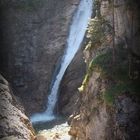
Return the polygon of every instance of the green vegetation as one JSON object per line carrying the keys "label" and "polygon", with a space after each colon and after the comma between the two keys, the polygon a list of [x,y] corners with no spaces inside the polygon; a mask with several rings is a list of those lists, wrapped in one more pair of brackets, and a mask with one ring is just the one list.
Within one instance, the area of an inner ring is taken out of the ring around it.
{"label": "green vegetation", "polygon": [[89,50],[93,48],[97,48],[96,47],[101,45],[104,41],[105,43],[107,39],[106,40],[107,34],[108,34],[112,32],[111,26],[109,26],[108,22],[103,19],[102,17],[98,17],[96,16],[95,18],[90,20],[88,27],[87,34],[86,38],[90,40],[89,41],[85,49],[85,50]]}
{"label": "green vegetation", "polygon": [[116,52],[116,60],[114,64],[112,64],[112,50],[108,50],[106,53],[98,55],[96,58],[91,61],[91,65],[92,69],[96,69],[101,70],[103,75],[106,76],[110,76],[111,74],[113,79],[126,80],[124,81],[128,80],[128,71],[129,73],[128,68],[129,70],[128,59],[127,50],[122,48],[123,47],[117,47]]}
{"label": "green vegetation", "polygon": [[100,44],[104,39],[104,32],[102,27],[103,21],[100,19],[96,17],[96,18],[90,20],[90,22],[88,28],[87,34],[87,38],[90,39],[90,40],[86,47],[86,51],[88,49],[94,48],[92,47],[95,47],[95,44]]}
{"label": "green vegetation", "polygon": [[124,83],[118,83],[115,85],[113,85],[106,90],[103,94],[103,98],[109,105],[113,105],[114,102],[116,97],[126,92],[127,90],[128,92],[128,85]]}
{"label": "green vegetation", "polygon": [[106,42],[107,40],[107,38],[110,33],[112,34],[112,28],[108,22],[108,21],[105,20],[101,15],[100,10],[101,2],[99,0],[95,0],[94,3],[95,8],[94,6],[94,8],[96,15],[93,19],[90,20],[87,31],[87,35],[86,37],[88,41],[87,46],[86,44],[85,50],[90,50],[99,46],[101,46],[101,44]]}
{"label": "green vegetation", "polygon": [[110,79],[112,82],[112,84],[108,86],[103,94],[103,98],[109,105],[113,105],[114,102],[116,97],[123,94],[136,95],[138,96],[139,91],[140,93],[140,89],[139,84],[140,80],[137,76],[137,79],[131,79],[129,75],[129,65],[127,53],[127,50],[121,47],[118,47],[116,51],[116,60],[115,64],[112,64],[112,54],[111,50],[110,50],[104,54],[102,54],[98,55],[95,59],[92,60],[90,68],[91,70],[100,71],[102,75],[102,78]]}
{"label": "green vegetation", "polygon": [[[115,57],[116,59],[114,65],[112,62],[112,49],[108,50],[106,53],[97,55],[89,64],[88,70],[84,80],[83,81],[82,85],[79,89],[80,92],[84,91],[86,87],[91,75],[93,72],[94,71],[99,71],[101,74],[101,78],[106,79],[109,81],[105,90],[102,95],[103,95],[102,97],[107,104],[109,105],[113,105],[116,97],[120,96],[124,94],[131,95],[139,96],[140,89],[139,82],[140,84],[140,79],[139,77],[135,78],[132,78],[132,76],[130,76],[130,67],[129,69],[130,63],[128,57],[128,50],[123,48],[122,46],[118,46],[117,45],[115,53],[116,51]],[[135,72],[136,74],[136,71]]]}
{"label": "green vegetation", "polygon": [[[105,89],[102,94],[102,99],[109,105],[113,105],[116,98],[125,94],[130,96],[131,95],[139,96],[140,89],[139,85],[140,81],[140,77],[134,76],[138,74],[138,70],[129,68],[133,66],[134,65],[129,63],[131,63],[128,57],[128,50],[124,48],[123,49],[123,44],[119,44],[121,45],[116,46],[111,49],[107,49],[106,53],[95,54],[97,55],[89,64],[88,68],[87,73],[80,88],[79,89],[80,92],[83,92],[85,89],[93,72],[93,71],[100,72],[101,74],[101,79],[105,79],[108,83],[106,85]],[[110,44],[112,42],[113,38],[113,27],[106,21],[105,21],[103,17],[102,18],[99,12],[98,12],[100,8],[100,4],[98,0],[95,1],[96,16],[96,17],[90,21],[87,32],[87,44],[85,48],[86,51],[93,51],[92,49],[102,46],[106,46],[106,44]],[[131,0],[128,0],[128,5],[131,5]],[[110,6],[111,4],[112,0],[111,2],[110,0]],[[131,73],[133,74],[131,76],[130,72]]]}

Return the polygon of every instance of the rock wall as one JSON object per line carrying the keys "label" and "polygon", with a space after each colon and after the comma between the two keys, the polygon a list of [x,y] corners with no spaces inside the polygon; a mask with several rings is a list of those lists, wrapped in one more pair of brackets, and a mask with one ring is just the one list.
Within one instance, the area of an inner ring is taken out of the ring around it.
{"label": "rock wall", "polygon": [[78,86],[79,88],[84,77],[85,71],[86,66],[83,57],[83,47],[81,47],[74,58],[66,71],[64,77],[60,86],[60,90],[58,102],[58,112],[61,114],[66,115],[68,116],[72,114],[74,110],[77,110],[78,106],[78,96],[79,98]]}
{"label": "rock wall", "polygon": [[140,100],[139,96],[140,90],[139,85],[140,81],[140,77],[139,70],[140,72],[139,46],[138,39],[140,34],[139,29],[140,16],[139,15],[139,7],[140,9],[139,1],[119,0],[109,1],[111,0],[96,0],[95,6],[97,10],[95,18],[91,20],[91,24],[88,31],[87,38],[88,42],[84,51],[85,60],[87,64],[87,70],[86,75],[79,90],[79,101],[80,107],[73,114],[69,119],[69,121],[71,128],[69,132],[72,136],[74,140],[132,140],[136,140],[140,139],[139,130],[140,132],[140,125],[138,120],[140,119]]}
{"label": "rock wall", "polygon": [[[139,1],[135,0],[136,1],[126,0],[114,0],[113,8],[111,10],[111,1],[106,0],[102,0],[101,3],[101,7],[100,11],[102,16],[113,26],[113,14],[114,16],[114,26],[116,41],[116,43],[120,41],[124,41],[127,48],[128,47],[134,53],[136,54],[134,55],[139,55],[140,57],[139,45],[138,47],[140,35],[139,32],[139,20],[140,16],[139,11]],[[114,15],[113,13],[114,10]]]}
{"label": "rock wall", "polygon": [[72,16],[80,0],[59,0],[18,0],[6,1],[2,0],[0,3],[1,12],[0,13],[0,30],[1,34],[0,47],[0,69],[3,74],[9,80],[13,87],[17,96],[21,98],[26,110],[29,114],[43,110],[47,101],[47,95],[49,88],[52,75],[56,66],[59,62],[66,44],[66,40],[68,33],[68,31]]}
{"label": "rock wall", "polygon": [[0,111],[0,139],[3,140],[34,140],[34,131],[30,122],[29,121],[28,117],[24,114],[23,108],[21,108],[21,105],[19,105],[17,100],[15,96],[14,96],[10,87],[9,88],[9,83],[0,75]]}
{"label": "rock wall", "polygon": [[108,85],[110,81],[102,78],[101,73],[94,71],[88,83],[88,85],[84,92],[82,94],[84,95],[81,95],[81,99],[79,99],[80,105],[80,110],[74,113],[74,114],[70,119],[70,124],[71,128],[69,132],[69,134],[73,136],[73,139],[84,140],[121,140],[125,139],[128,140],[132,140],[132,139],[136,140],[140,138],[139,131],[140,127],[139,121],[138,121],[140,117],[139,110],[140,112],[140,104],[139,106],[140,100],[136,98],[138,97],[132,96],[134,97],[127,95],[129,94],[122,93],[117,97],[116,98],[114,105],[115,106],[108,104],[109,100],[108,102],[109,99],[104,99],[102,94],[104,94],[102,92]]}

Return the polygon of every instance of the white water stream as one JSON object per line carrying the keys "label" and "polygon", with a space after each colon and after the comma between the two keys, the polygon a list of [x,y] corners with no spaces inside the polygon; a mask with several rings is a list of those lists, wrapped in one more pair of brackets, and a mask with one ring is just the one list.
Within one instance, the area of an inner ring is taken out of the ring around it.
{"label": "white water stream", "polygon": [[88,22],[92,14],[92,5],[93,0],[81,0],[77,10],[74,15],[70,29],[69,35],[67,41],[67,47],[64,56],[63,56],[60,69],[56,75],[50,94],[48,97],[47,109],[45,112],[41,113],[37,113],[32,116],[31,115],[31,120],[33,123],[40,122],[50,121],[56,118],[53,112],[57,101],[57,95],[60,84],[64,74],[68,66],[74,57],[76,53],[80,47],[84,37],[88,24]]}

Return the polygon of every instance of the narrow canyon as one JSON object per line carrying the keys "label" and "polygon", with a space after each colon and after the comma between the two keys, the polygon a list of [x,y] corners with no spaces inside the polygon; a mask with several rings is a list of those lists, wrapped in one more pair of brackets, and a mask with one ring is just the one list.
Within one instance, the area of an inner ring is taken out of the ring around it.
{"label": "narrow canyon", "polygon": [[0,3],[0,139],[4,140],[140,140],[140,59],[140,4],[139,0],[50,0],[1,0]]}

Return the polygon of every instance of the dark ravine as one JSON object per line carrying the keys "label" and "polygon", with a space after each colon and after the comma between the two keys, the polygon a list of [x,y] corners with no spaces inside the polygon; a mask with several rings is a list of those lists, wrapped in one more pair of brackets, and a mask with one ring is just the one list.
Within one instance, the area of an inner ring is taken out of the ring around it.
{"label": "dark ravine", "polygon": [[[70,128],[68,126],[66,132],[70,129],[68,133],[72,136],[72,140],[140,140],[140,87],[140,37],[140,4],[139,0],[96,0],[95,5],[97,16],[92,20],[88,30],[93,30],[87,33],[85,48],[81,48],[76,55],[72,62],[69,66],[63,79],[61,84],[58,105],[56,109],[60,114],[67,115],[71,115],[68,121]],[[29,119],[25,114],[29,116],[33,113],[45,110],[45,104],[50,83],[53,72],[63,53],[70,24],[71,18],[80,0],[4,0],[0,0],[0,72],[4,77],[0,75],[0,140],[40,140],[49,138],[49,132],[42,135],[41,133],[36,136]],[[54,134],[58,139],[57,131],[57,125]],[[85,78],[82,76],[86,73]],[[63,129],[62,134],[63,137]]]}

